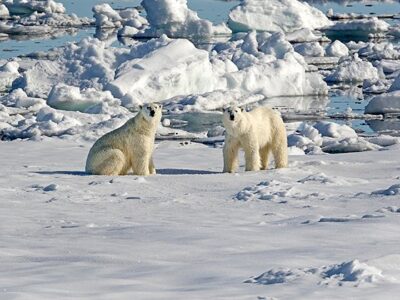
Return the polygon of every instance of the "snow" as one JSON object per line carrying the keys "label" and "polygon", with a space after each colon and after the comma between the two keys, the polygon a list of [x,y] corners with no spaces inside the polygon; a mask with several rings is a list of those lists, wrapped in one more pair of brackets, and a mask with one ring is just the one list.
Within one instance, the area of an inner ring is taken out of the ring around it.
{"label": "snow", "polygon": [[7,7],[3,4],[0,4],[0,16],[3,17],[8,17],[9,15],[9,11]]}
{"label": "snow", "polygon": [[23,11],[29,10],[32,12],[34,11],[48,13],[54,13],[65,14],[65,8],[62,3],[57,2],[53,0],[40,1],[34,0],[5,0],[3,2],[12,13],[17,13]]}
{"label": "snow", "polygon": [[380,79],[378,70],[368,61],[365,61],[359,58],[357,54],[353,55],[355,56],[349,58],[345,57],[339,61],[339,65],[325,78],[326,81],[331,82],[361,82],[364,80],[376,80]]}
{"label": "snow", "polygon": [[122,10],[117,11],[112,8],[109,4],[105,3],[103,4],[99,4],[94,6],[92,10],[94,14],[95,21],[96,27],[105,28],[117,28],[123,26],[132,28],[141,29],[148,24],[147,20],[139,14],[138,10],[134,8],[129,8]]}
{"label": "snow", "polygon": [[356,20],[337,21],[333,25],[325,27],[324,30],[328,31],[328,37],[331,32],[337,34],[341,32],[346,34],[348,36],[362,36],[375,35],[387,32],[389,29],[390,25],[386,22],[377,18],[378,17],[372,17],[372,18]]}
{"label": "snow", "polygon": [[319,57],[321,57],[325,55],[325,51],[321,45],[317,42],[313,42],[309,43],[305,43],[297,44],[294,48],[296,52],[304,56]]}
{"label": "snow", "polygon": [[[130,47],[115,46],[115,38],[105,39],[89,38],[25,58],[14,58],[0,63],[0,164],[1,220],[0,251],[4,276],[0,276],[1,299],[286,299],[372,299],[389,299],[400,292],[399,219],[399,176],[400,138],[376,133],[361,133],[350,127],[352,120],[334,121],[324,114],[326,107],[337,105],[327,97],[328,87],[324,80],[342,83],[363,82],[364,101],[355,101],[341,116],[345,118],[361,118],[359,110],[368,99],[364,92],[384,93],[374,97],[365,108],[366,113],[400,113],[399,70],[400,47],[391,42],[330,42],[315,28],[340,28],[366,35],[389,32],[384,23],[376,19],[347,21],[334,25],[319,11],[304,3],[294,1],[243,1],[230,12],[230,26],[236,33],[216,43],[198,46],[195,38],[231,34],[225,25],[215,25],[188,8],[186,0],[144,0],[148,22],[133,8],[115,10],[106,3],[93,7],[97,29],[113,28],[121,36],[147,35],[158,38],[133,41]],[[289,168],[245,173],[242,152],[239,161],[239,171],[234,174],[222,174],[224,130],[220,125],[221,108],[233,104],[249,108],[266,105],[278,108],[287,120],[307,120],[287,123],[289,154]],[[128,176],[88,176],[83,171],[88,151],[98,137],[120,126],[133,116],[138,105],[154,101],[163,102],[164,117],[157,130],[154,157],[158,175],[148,177]],[[29,17],[8,17],[3,5],[0,10],[6,18],[0,25],[1,30],[8,33],[49,33],[67,28],[95,24],[94,20],[66,14],[64,7],[54,1],[7,0],[11,13],[28,11]],[[197,125],[198,115],[182,120],[174,113],[207,112],[212,124],[198,132],[187,132],[183,127]],[[367,124],[374,130],[387,132],[399,125],[395,121],[364,115]]]}
{"label": "snow", "polygon": [[230,11],[229,16],[228,26],[235,32],[254,30],[276,32],[292,32],[296,30],[307,28],[312,29],[320,28],[332,24],[322,12],[306,3],[295,0],[272,1],[252,0],[242,0],[240,4],[235,7]]}
{"label": "snow", "polygon": [[372,98],[365,108],[365,113],[368,114],[378,114],[395,113],[399,113],[400,111],[400,91],[394,91],[388,93],[376,96]]}
{"label": "snow", "polygon": [[225,24],[213,25],[211,21],[199,18],[196,11],[191,10],[187,6],[187,0],[143,0],[141,4],[145,10],[149,24],[149,28],[136,36],[153,37],[158,37],[164,34],[170,37],[175,37],[179,38],[184,37],[189,37],[204,38],[219,35],[229,35],[231,32]]}
{"label": "snow", "polygon": [[77,111],[86,112],[90,112],[94,110],[96,105],[107,104],[113,106],[120,105],[120,101],[117,99],[115,99],[109,91],[99,91],[93,88],[89,88],[82,91],[77,87],[69,86],[61,83],[54,86],[48,95],[47,104],[52,107],[56,109]]}
{"label": "snow", "polygon": [[326,55],[329,56],[337,57],[348,56],[349,52],[349,50],[346,45],[339,41],[340,40],[335,40],[335,41],[328,45],[325,50],[326,51]]}
{"label": "snow", "polygon": [[[240,173],[234,175],[220,173],[222,166],[222,149],[196,144],[165,141],[157,143],[155,158],[158,174],[144,179],[136,176],[107,177],[99,176],[84,176],[83,167],[91,142],[52,139],[37,142],[17,141],[0,143],[2,173],[0,177],[2,196],[1,209],[8,212],[1,219],[2,265],[8,276],[1,276],[3,299],[45,299],[70,297],[92,299],[123,299],[130,298],[153,299],[222,298],[249,299],[265,298],[294,299],[300,294],[310,299],[324,299],[360,297],[364,299],[389,298],[399,291],[398,282],[400,278],[396,236],[400,235],[398,213],[387,208],[397,207],[398,197],[371,193],[397,183],[399,149],[364,153],[315,156],[291,156],[289,169]],[[258,200],[259,193],[250,201],[237,201],[234,196],[244,188],[258,186],[273,199]],[[324,180],[304,180],[319,177]]]}
{"label": "snow", "polygon": [[19,66],[18,62],[14,61],[10,61],[1,66],[0,67],[0,91],[4,91],[8,90],[11,86],[14,80],[20,76],[19,72],[18,70]]}

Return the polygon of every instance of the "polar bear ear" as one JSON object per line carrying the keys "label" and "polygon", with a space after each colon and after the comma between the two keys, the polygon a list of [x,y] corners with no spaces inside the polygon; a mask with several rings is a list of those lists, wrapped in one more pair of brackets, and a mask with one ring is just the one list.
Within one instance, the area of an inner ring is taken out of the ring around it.
{"label": "polar bear ear", "polygon": [[142,110],[143,106],[144,105],[139,105],[139,110]]}
{"label": "polar bear ear", "polygon": [[227,110],[227,108],[223,107],[222,110],[224,112],[228,111]]}
{"label": "polar bear ear", "polygon": [[242,107],[240,107],[241,112],[245,111],[244,110],[244,108]]}

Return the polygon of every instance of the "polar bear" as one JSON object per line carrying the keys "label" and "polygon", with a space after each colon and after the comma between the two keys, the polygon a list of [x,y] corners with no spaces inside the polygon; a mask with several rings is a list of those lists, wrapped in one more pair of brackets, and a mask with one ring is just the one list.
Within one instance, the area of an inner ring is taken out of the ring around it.
{"label": "polar bear", "polygon": [[269,108],[263,107],[259,107],[249,112],[245,112],[243,108],[236,107],[224,108],[223,121],[226,130],[225,135],[225,141],[223,150],[224,164],[223,172],[234,173],[238,165],[238,154],[239,148],[243,148],[245,153],[245,171],[256,171],[261,169],[265,170],[268,166],[268,156],[271,151],[275,161],[275,168],[282,168],[287,167],[288,163],[287,144],[287,139],[285,125],[279,113]]}
{"label": "polar bear", "polygon": [[129,120],[122,126],[106,134],[98,139],[92,147],[89,152],[86,163],[86,172],[95,175],[126,175],[130,169],[134,172],[132,174],[145,176],[156,173],[152,157],[156,130],[161,119],[162,112],[162,106],[157,104],[149,104],[141,107],[137,115]]}

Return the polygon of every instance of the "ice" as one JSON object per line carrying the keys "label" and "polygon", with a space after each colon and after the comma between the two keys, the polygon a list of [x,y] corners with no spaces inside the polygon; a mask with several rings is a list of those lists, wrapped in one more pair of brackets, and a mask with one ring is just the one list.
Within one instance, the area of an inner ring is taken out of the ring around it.
{"label": "ice", "polygon": [[187,0],[143,0],[141,5],[143,6],[146,11],[149,28],[138,34],[138,36],[153,37],[158,37],[164,34],[170,37],[178,37],[176,38],[186,37],[205,38],[217,35],[229,35],[231,32],[225,24],[213,25],[211,21],[199,18],[196,12],[187,8]]}
{"label": "ice", "polygon": [[319,57],[321,57],[325,55],[325,51],[323,47],[317,42],[314,42],[310,43],[306,43],[298,44],[294,47],[295,51],[304,56]]}
{"label": "ice", "polygon": [[219,81],[214,74],[212,64],[210,63],[208,54],[205,50],[196,49],[192,43],[187,40],[169,40],[165,46],[147,54],[145,57],[130,60],[122,64],[116,71],[115,80],[111,81],[107,87],[116,97],[121,98],[124,106],[134,106],[146,102],[164,100],[179,95],[183,95],[191,93],[202,93],[209,92],[218,88]]}
{"label": "ice", "polygon": [[328,34],[337,34],[344,33],[348,36],[362,36],[375,35],[387,32],[389,29],[390,25],[386,22],[377,18],[376,16],[368,19],[338,21],[334,24],[325,28]]}
{"label": "ice", "polygon": [[366,79],[373,80],[378,80],[380,77],[377,69],[368,61],[364,61],[355,54],[354,56],[349,58],[345,57],[340,60],[339,64],[325,79],[326,81],[331,82],[361,82]]}
{"label": "ice", "polygon": [[400,184],[395,184],[384,190],[379,190],[372,192],[372,195],[381,195],[390,196],[399,195],[400,193]]}
{"label": "ice", "polygon": [[5,18],[3,17],[7,17],[9,16],[9,12],[8,8],[3,4],[0,4],[0,17]]}
{"label": "ice", "polygon": [[65,9],[62,3],[57,2],[53,0],[40,1],[34,0],[5,0],[3,2],[12,13],[20,13],[27,10],[33,12],[33,11],[49,13],[58,13],[62,14],[65,13]]}
{"label": "ice", "polygon": [[6,63],[0,67],[0,91],[5,91],[9,89],[12,85],[13,81],[20,76],[19,69],[18,71],[19,66],[18,62],[14,61],[11,61]]}
{"label": "ice", "polygon": [[295,0],[272,1],[252,0],[242,0],[240,4],[232,9],[229,16],[228,26],[235,32],[239,32],[253,30],[275,32],[292,32],[303,28],[314,29],[323,27],[333,24],[322,12],[306,3]]}
{"label": "ice", "polygon": [[365,113],[368,114],[380,114],[395,113],[399,113],[400,111],[400,91],[396,89],[396,91],[391,92],[373,97],[370,101],[365,108]]}
{"label": "ice", "polygon": [[[96,27],[105,28],[118,28],[123,26],[127,26],[127,28],[136,28],[137,30],[141,29],[148,24],[147,20],[139,14],[138,10],[134,8],[129,8],[122,10],[115,11],[107,2],[103,4],[94,5],[93,9],[94,17],[96,21]],[[126,32],[129,29],[125,29]]]}
{"label": "ice", "polygon": [[317,129],[319,133],[323,136],[335,138],[353,138],[357,137],[357,133],[350,127],[346,125],[340,125],[336,123],[327,121],[318,121],[312,126]]}
{"label": "ice", "polygon": [[89,88],[82,91],[78,87],[70,86],[61,83],[54,86],[48,95],[47,104],[55,109],[76,111],[97,113],[96,110],[96,105],[100,105],[119,106],[121,102],[117,99],[115,99],[109,91],[99,91],[93,88]]}
{"label": "ice", "polygon": [[328,45],[325,50],[327,56],[332,56],[337,57],[348,56],[349,52],[349,50],[346,45],[339,41],[340,40],[335,40],[335,41]]}
{"label": "ice", "polygon": [[324,284],[341,283],[350,283],[356,286],[367,283],[373,283],[378,282],[384,280],[384,276],[382,275],[382,271],[375,267],[359,261],[356,259],[351,261],[331,266],[324,268],[322,275],[325,280],[323,282]]}
{"label": "ice", "polygon": [[323,39],[321,35],[315,32],[309,28],[302,28],[289,33],[286,33],[286,39],[291,42],[309,42],[318,41]]}

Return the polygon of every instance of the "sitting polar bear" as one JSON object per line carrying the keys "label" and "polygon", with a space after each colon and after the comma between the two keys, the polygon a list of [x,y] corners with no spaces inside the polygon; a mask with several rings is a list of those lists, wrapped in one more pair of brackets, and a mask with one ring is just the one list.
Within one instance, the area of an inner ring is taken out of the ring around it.
{"label": "sitting polar bear", "polygon": [[279,113],[269,108],[261,107],[255,109],[249,112],[245,112],[243,108],[235,107],[224,109],[223,121],[226,131],[223,151],[224,161],[224,172],[235,172],[238,165],[238,154],[239,148],[243,148],[245,153],[245,171],[256,171],[261,169],[265,170],[268,166],[268,158],[270,151],[273,154],[276,168],[280,168],[287,167],[288,162],[286,129],[282,119]]}
{"label": "sitting polar bear", "polygon": [[146,176],[151,174],[155,174],[156,172],[152,157],[156,130],[161,118],[161,105],[153,104],[149,104],[141,107],[139,113],[133,118],[129,120],[122,126],[106,134],[97,140],[90,150],[88,156],[86,163],[86,172],[95,175],[126,175],[131,168],[134,174]]}

